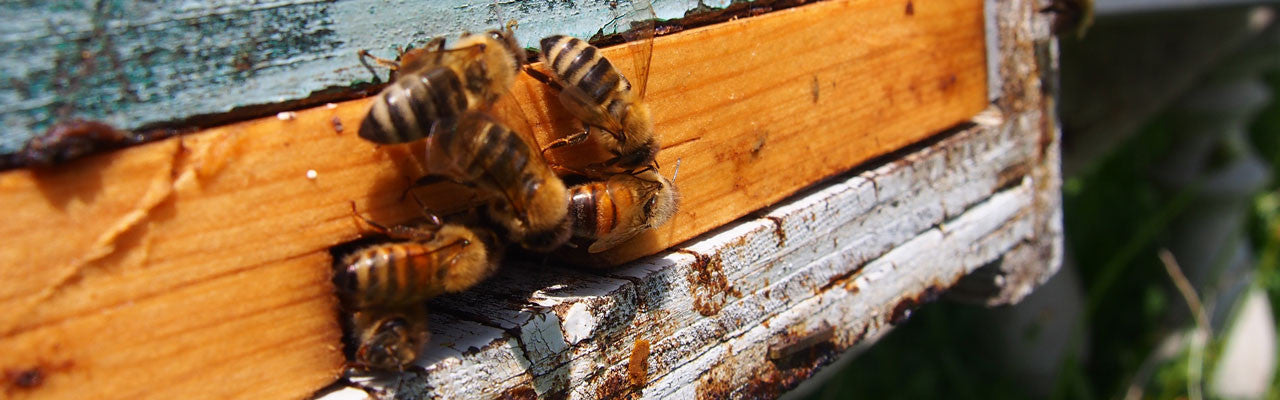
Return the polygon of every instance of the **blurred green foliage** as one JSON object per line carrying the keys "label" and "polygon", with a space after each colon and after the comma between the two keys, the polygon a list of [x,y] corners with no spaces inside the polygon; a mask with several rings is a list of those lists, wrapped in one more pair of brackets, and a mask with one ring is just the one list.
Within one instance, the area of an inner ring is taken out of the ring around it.
{"label": "blurred green foliage", "polygon": [[[1254,212],[1250,224],[1251,238],[1258,252],[1258,268],[1257,283],[1267,292],[1273,312],[1280,309],[1280,70],[1266,76],[1272,90],[1272,101],[1269,107],[1262,112],[1252,128],[1252,141],[1260,156],[1267,160],[1272,168],[1272,181],[1268,186],[1268,190],[1258,195],[1254,203]],[[1280,398],[1280,374],[1273,376],[1270,398]]]}

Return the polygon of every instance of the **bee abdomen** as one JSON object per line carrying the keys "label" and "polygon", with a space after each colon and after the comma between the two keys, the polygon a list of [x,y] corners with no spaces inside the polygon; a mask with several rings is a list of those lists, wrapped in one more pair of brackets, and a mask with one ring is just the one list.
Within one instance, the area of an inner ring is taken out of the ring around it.
{"label": "bee abdomen", "polygon": [[448,254],[436,253],[432,248],[416,243],[404,243],[372,247],[354,253],[344,261],[345,267],[343,275],[339,277],[339,283],[357,305],[371,305],[392,306],[409,304],[436,296],[443,291],[441,280],[438,276],[443,270]]}
{"label": "bee abdomen", "polygon": [[573,231],[575,236],[590,238],[597,238],[607,234],[613,230],[616,225],[617,218],[615,205],[602,185],[594,184],[584,184],[571,188],[570,207],[569,215],[572,220]]}
{"label": "bee abdomen", "polygon": [[422,139],[431,134],[431,130],[437,121],[457,118],[469,105],[463,82],[455,70],[444,67],[435,67],[421,73],[407,75],[386,88],[374,100],[370,110],[360,128],[359,136],[374,143],[387,144],[404,143]]}
{"label": "bee abdomen", "polygon": [[597,104],[604,105],[613,94],[630,90],[630,84],[626,79],[611,63],[608,59],[600,55],[597,48],[580,39],[564,36],[553,36],[543,39],[541,45],[550,69],[567,86],[577,87]]}
{"label": "bee abdomen", "polygon": [[491,189],[518,188],[527,173],[526,169],[532,167],[531,158],[534,151],[524,140],[507,127],[483,114],[474,113],[464,116],[457,132],[450,132],[450,136],[442,144],[462,167],[473,181],[480,179],[479,183],[491,185]]}

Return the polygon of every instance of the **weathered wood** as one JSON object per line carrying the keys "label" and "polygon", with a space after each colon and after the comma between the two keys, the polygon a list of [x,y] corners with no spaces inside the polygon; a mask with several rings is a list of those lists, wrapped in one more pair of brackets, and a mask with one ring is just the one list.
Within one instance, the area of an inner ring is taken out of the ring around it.
{"label": "weathered wood", "polygon": [[[444,336],[429,349],[422,364],[428,372],[398,380],[365,382],[373,386],[420,398],[566,396],[575,398],[628,397],[665,398],[771,398],[792,387],[846,350],[869,346],[909,313],[976,269],[996,264],[1015,277],[989,294],[991,304],[1015,299],[1055,272],[1062,257],[1059,146],[1052,105],[1038,88],[1054,73],[1047,22],[1035,3],[999,2],[989,11],[996,13],[1002,87],[997,105],[974,119],[975,124],[869,170],[854,171],[665,254],[649,257],[614,271],[587,271],[533,266],[506,273],[470,293],[433,302],[433,330]],[[834,339],[792,359],[769,359],[769,348],[793,342],[832,326]],[[651,342],[645,386],[632,386],[629,380],[630,355],[639,339]],[[366,393],[351,391],[332,399],[365,397]]]}
{"label": "weathered wood", "polygon": [[[655,398],[689,398],[706,395],[771,396],[789,388],[844,349],[877,335],[968,273],[1023,243],[1054,243],[1040,222],[1057,209],[1043,209],[1037,200],[1039,181],[1024,167],[1040,158],[1037,142],[1009,124],[967,128],[919,151],[875,169],[845,177],[665,254],[647,258],[619,270],[598,272],[534,266],[514,266],[475,290],[431,302],[435,337],[424,358],[425,375],[399,378],[386,387],[412,397],[447,398],[463,395],[486,398],[523,391],[551,397],[596,398],[638,395]],[[825,324],[837,328],[832,342],[816,344],[821,350],[786,361],[767,358],[769,346],[821,329]],[[646,385],[634,388],[628,376],[634,342],[650,341]],[[1022,174],[1002,177],[1001,171],[1020,170]]]}
{"label": "weathered wood", "polygon": [[[648,88],[657,131],[664,148],[657,159],[669,176],[680,159],[681,212],[665,227],[647,233],[627,244],[591,258],[591,264],[614,265],[663,249],[789,196],[806,185],[902,147],[972,117],[986,105],[986,81],[982,10],[981,1],[944,1],[915,6],[909,14],[894,3],[833,1],[780,11],[759,19],[743,19],[656,40]],[[548,119],[557,130],[535,124],[534,132],[542,144],[574,129],[577,125],[564,114],[539,114],[558,110],[550,91],[517,91],[514,97],[528,114]],[[611,57],[623,71],[630,70],[632,57]],[[566,159],[550,153],[552,162],[574,164],[582,154]],[[627,54],[632,48],[623,48],[610,54]],[[536,85],[530,78],[517,85]]]}
{"label": "weathered wood", "polygon": [[[520,21],[519,40],[536,45],[536,40],[556,33],[588,38],[613,18],[612,6],[628,7],[629,1],[579,0],[549,2],[449,1],[388,2],[373,0],[279,0],[260,2],[232,1],[202,2],[118,2],[102,1],[0,2],[0,11],[9,22],[0,27],[0,123],[7,128],[0,135],[0,154],[15,152],[24,142],[60,118],[75,117],[99,119],[128,130],[156,122],[177,121],[193,116],[226,112],[236,108],[303,99],[315,93],[375,79],[354,55],[361,48],[391,56],[394,47],[424,42],[433,37],[491,29],[510,18]],[[690,11],[726,7],[729,1],[662,0],[654,7],[660,18],[678,18]]]}
{"label": "weathered wood", "polygon": [[[0,204],[12,211],[11,223],[1,227],[8,241],[0,251],[0,308],[0,371],[40,370],[47,378],[36,388],[5,386],[13,396],[82,396],[87,386],[101,399],[187,393],[281,397],[299,397],[335,376],[341,362],[327,248],[356,237],[364,228],[350,215],[349,200],[376,221],[395,222],[417,215],[412,204],[398,199],[408,180],[418,173],[407,148],[377,148],[353,135],[369,103],[359,100],[237,124],[89,158],[50,170],[0,173]],[[970,117],[985,104],[980,2],[955,0],[916,6],[909,14],[899,5],[834,0],[667,36],[657,40],[649,97],[665,149],[660,160],[667,174],[681,158],[680,185],[685,192],[684,211],[666,228],[609,259],[619,261],[651,253],[740,217],[869,158],[890,152]],[[437,343],[461,346],[428,358],[474,371],[537,375],[563,369],[547,317],[493,304],[482,314],[432,314],[441,330]],[[565,133],[566,115],[548,102],[553,93],[524,78],[513,93],[541,142]],[[448,301],[478,297],[508,280],[573,284],[558,293],[605,291],[631,284],[627,277],[533,270]],[[715,313],[725,306],[723,272],[701,276],[677,275],[647,284],[650,291],[692,290],[707,298],[697,302],[700,313]],[[539,353],[513,353],[505,367],[465,360],[471,348],[494,350],[499,342],[512,348],[542,346]],[[525,328],[516,340],[482,341],[483,335],[504,332],[488,320]],[[626,71],[629,46],[605,50]],[[583,327],[561,335],[583,342],[595,329]],[[670,368],[654,361],[664,346],[656,340],[649,368]],[[891,191],[915,186],[902,182],[880,185]],[[500,297],[524,300],[518,291]],[[430,189],[445,198],[454,192]],[[727,256],[715,263],[739,262]],[[164,388],[139,387],[137,381]]]}

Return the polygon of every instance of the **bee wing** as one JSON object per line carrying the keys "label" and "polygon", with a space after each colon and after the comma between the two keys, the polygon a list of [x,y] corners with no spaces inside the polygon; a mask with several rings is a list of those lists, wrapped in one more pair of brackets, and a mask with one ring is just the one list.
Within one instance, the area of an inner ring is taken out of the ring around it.
{"label": "bee wing", "polygon": [[508,94],[499,97],[497,101],[490,107],[489,112],[497,117],[499,121],[503,122],[506,127],[518,135],[534,148],[537,149],[541,148],[534,134],[533,126],[519,102],[515,100],[513,96]]}
{"label": "bee wing", "polygon": [[615,18],[601,30],[603,34],[619,34],[628,42],[636,42],[631,48],[631,55],[633,59],[632,72],[628,77],[639,98],[644,99],[646,91],[656,26],[656,14],[649,0],[629,0],[629,6],[620,5],[614,9],[616,13]]}
{"label": "bee wing", "polygon": [[594,101],[583,90],[576,86],[564,87],[559,96],[560,101],[565,108],[578,119],[590,125],[602,127],[607,132],[617,139],[622,140],[618,133],[623,131],[622,124],[605,107]]}
{"label": "bee wing", "polygon": [[[530,143],[529,133],[524,133],[512,130],[510,126],[506,124],[500,119],[495,117],[489,112],[485,110],[473,110],[465,113],[460,118],[463,124],[473,124],[490,123],[507,130],[521,137],[526,145]],[[525,204],[520,199],[520,189],[516,187],[503,187],[499,192],[515,213],[522,216],[526,215]],[[480,132],[480,128],[466,127],[460,128],[464,132]],[[546,162],[540,157],[531,157],[528,162]],[[532,155],[536,153],[532,147],[527,154]],[[504,160],[504,162],[511,162],[511,160]],[[527,118],[525,122],[527,125]]]}
{"label": "bee wing", "polygon": [[610,249],[633,238],[647,229],[647,226],[639,225],[624,228],[620,227],[608,235],[601,237],[590,245],[588,249],[588,253],[599,253]]}
{"label": "bee wing", "polygon": [[484,53],[480,45],[474,45],[455,48],[443,48],[444,41],[440,39],[429,42],[427,47],[411,49],[406,51],[400,55],[400,74],[418,71],[452,62],[468,62],[478,58]]}
{"label": "bee wing", "polygon": [[[495,122],[501,124],[518,136],[530,147],[528,152],[529,156],[527,162],[547,164],[540,151],[541,147],[536,138],[532,126],[523,109],[511,95],[501,96],[491,108],[498,113]],[[517,212],[523,213],[523,206],[513,200],[514,193],[507,193],[508,198]]]}

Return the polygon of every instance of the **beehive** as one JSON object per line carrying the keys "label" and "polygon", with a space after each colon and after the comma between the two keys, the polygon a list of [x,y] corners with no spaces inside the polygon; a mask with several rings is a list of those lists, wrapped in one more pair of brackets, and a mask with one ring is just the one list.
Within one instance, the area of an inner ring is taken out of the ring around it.
{"label": "beehive", "polygon": [[[572,397],[723,395],[767,396],[792,387],[846,349],[872,342],[916,307],[983,265],[1008,279],[989,296],[1016,299],[1054,271],[1060,252],[1056,128],[1040,86],[1053,67],[1045,19],[1031,4],[966,0],[882,2],[832,0],[810,4],[764,3],[734,8],[734,19],[682,30],[655,39],[648,94],[663,147],[659,161],[666,176],[680,160],[681,211],[669,225],[599,258],[578,261],[612,269],[586,270],[513,259],[499,276],[474,290],[430,303],[434,339],[424,355],[429,374],[410,376],[396,384],[402,392],[433,396],[568,395]],[[363,228],[350,217],[349,200],[376,221],[399,221],[417,215],[414,204],[398,199],[414,167],[405,149],[377,148],[353,135],[370,100],[358,99],[219,126],[46,169],[7,171],[0,176],[0,202],[13,210],[0,249],[0,301],[8,312],[0,320],[0,369],[6,372],[5,393],[14,397],[79,397],[88,389],[102,398],[189,396],[303,398],[335,379],[343,362],[328,248],[359,236]],[[548,89],[525,76],[511,94],[541,143],[562,135],[571,123]],[[605,49],[626,71],[632,44]],[[801,339],[830,326],[830,340],[810,344]],[[639,342],[651,343],[644,361],[631,356]],[[770,348],[783,349],[797,357],[769,358]],[[554,153],[553,161],[573,162],[573,153]],[[787,348],[802,342],[810,351]]]}

